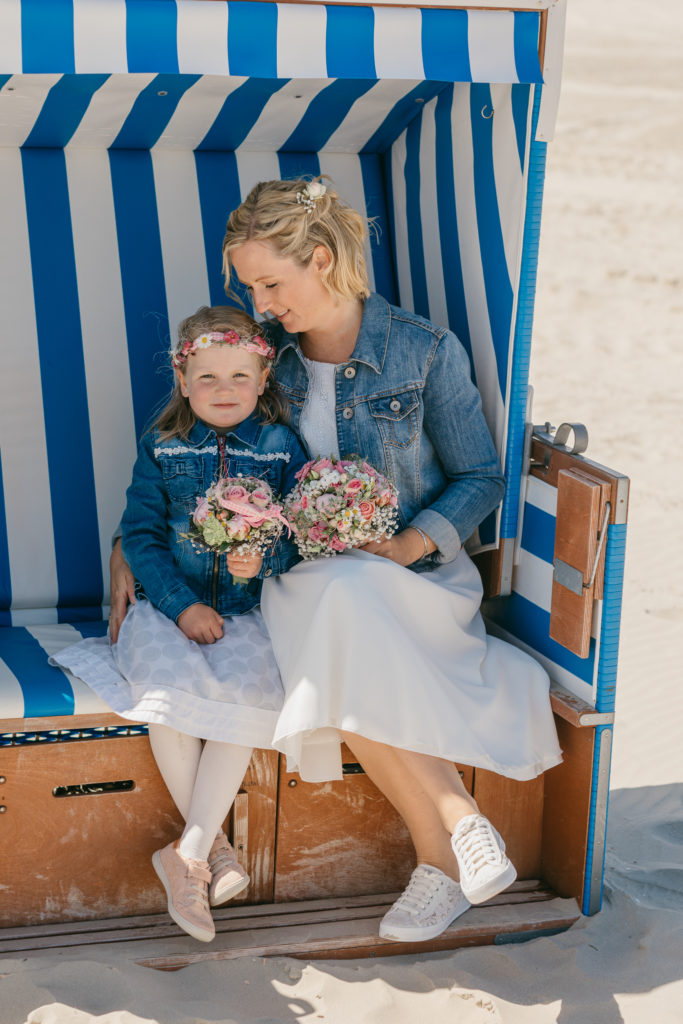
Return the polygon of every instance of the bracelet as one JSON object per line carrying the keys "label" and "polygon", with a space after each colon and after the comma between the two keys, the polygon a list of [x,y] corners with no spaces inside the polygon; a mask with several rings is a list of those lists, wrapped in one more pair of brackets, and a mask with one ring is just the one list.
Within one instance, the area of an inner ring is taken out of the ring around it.
{"label": "bracelet", "polygon": [[415,530],[421,537],[423,541],[424,545],[424,554],[420,557],[424,558],[428,556],[429,552],[428,548],[428,544],[429,540],[426,534],[418,526],[411,525],[411,529]]}

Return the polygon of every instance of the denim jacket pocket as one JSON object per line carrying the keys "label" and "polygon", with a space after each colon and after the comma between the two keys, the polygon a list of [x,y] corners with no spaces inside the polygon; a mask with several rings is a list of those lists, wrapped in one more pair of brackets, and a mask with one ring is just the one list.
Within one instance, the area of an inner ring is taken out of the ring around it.
{"label": "denim jacket pocket", "polygon": [[194,511],[196,504],[196,498],[204,492],[202,467],[198,460],[194,459],[181,460],[176,458],[170,459],[161,462],[161,471],[171,504],[173,512],[190,514]]}
{"label": "denim jacket pocket", "polygon": [[407,448],[416,441],[420,428],[420,400],[418,391],[412,389],[369,400],[369,408],[384,443],[399,448]]}

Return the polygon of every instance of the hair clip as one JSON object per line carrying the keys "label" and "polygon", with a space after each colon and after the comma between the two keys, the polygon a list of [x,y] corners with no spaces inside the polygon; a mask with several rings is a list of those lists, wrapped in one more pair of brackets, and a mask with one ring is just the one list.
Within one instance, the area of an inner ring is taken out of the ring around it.
{"label": "hair clip", "polygon": [[295,193],[297,202],[305,207],[307,213],[311,213],[315,208],[316,202],[322,198],[326,193],[327,187],[320,182],[315,181],[307,184],[303,191]]}

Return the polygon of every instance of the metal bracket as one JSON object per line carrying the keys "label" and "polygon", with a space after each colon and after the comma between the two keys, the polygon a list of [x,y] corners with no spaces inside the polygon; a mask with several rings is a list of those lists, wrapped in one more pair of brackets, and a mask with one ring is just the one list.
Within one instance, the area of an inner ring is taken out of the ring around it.
{"label": "metal bracket", "polygon": [[[557,429],[547,421],[544,425],[534,425],[532,436],[558,451],[572,455],[581,455],[588,449],[588,431],[584,424],[563,422]],[[546,453],[543,463],[531,461],[530,468],[548,469],[550,461],[550,453]],[[569,435],[573,435],[572,443],[568,445]]]}
{"label": "metal bracket", "polygon": [[606,501],[602,525],[598,537],[598,545],[588,582],[583,582],[583,573],[560,559],[556,558],[553,564],[553,580],[579,596],[586,590],[590,589],[594,583],[605,539],[611,511],[611,503]]}

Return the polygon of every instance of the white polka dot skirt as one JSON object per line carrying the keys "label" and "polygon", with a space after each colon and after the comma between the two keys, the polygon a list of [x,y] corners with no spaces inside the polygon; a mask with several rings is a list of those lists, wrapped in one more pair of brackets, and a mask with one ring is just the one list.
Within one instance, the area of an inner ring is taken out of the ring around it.
{"label": "white polka dot skirt", "polygon": [[118,643],[111,647],[107,638],[89,638],[64,649],[53,656],[54,661],[87,683],[117,714],[134,721],[167,725],[182,732],[202,738],[259,747],[269,747],[283,699],[283,689],[267,631],[259,609],[254,609],[242,616],[225,617],[223,637],[213,644],[199,644],[188,639],[176,625],[145,599],[130,606],[120,631]]}

